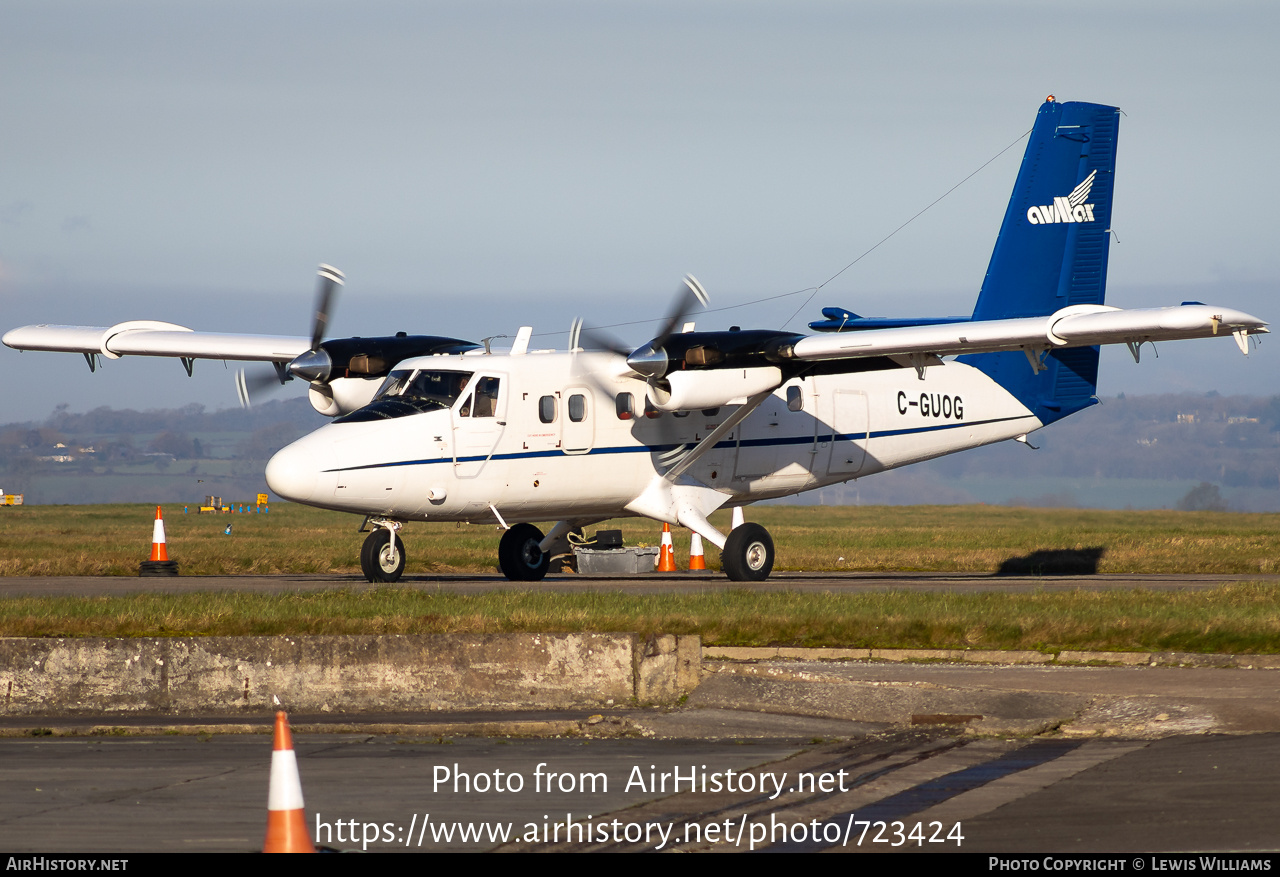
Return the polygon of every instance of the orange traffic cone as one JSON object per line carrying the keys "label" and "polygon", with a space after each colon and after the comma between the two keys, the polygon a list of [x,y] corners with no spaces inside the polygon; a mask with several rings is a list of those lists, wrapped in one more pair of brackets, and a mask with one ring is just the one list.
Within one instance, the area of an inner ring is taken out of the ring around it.
{"label": "orange traffic cone", "polygon": [[704,554],[701,536],[696,532],[692,534],[690,556],[689,564],[688,568],[690,572],[701,571],[707,571]]}
{"label": "orange traffic cone", "polygon": [[150,559],[141,563],[139,576],[171,576],[178,575],[178,566],[176,562],[169,560],[167,553],[166,538],[162,516],[161,507],[157,505],[155,519],[153,527],[153,539]]}
{"label": "orange traffic cone", "polygon": [[286,713],[278,710],[275,720],[268,803],[268,822],[263,853],[315,853],[316,849],[308,833],[299,774]]}
{"label": "orange traffic cone", "polygon": [[664,523],[659,562],[657,567],[657,571],[664,572],[676,571],[677,569],[674,559],[674,553],[669,524]]}
{"label": "orange traffic cone", "polygon": [[168,561],[165,531],[162,516],[161,507],[157,505],[155,521],[153,527],[153,540],[150,561]]}

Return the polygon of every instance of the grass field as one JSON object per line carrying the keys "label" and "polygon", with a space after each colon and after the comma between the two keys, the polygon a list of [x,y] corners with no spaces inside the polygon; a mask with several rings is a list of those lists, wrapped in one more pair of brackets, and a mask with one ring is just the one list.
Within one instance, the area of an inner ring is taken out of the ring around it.
{"label": "grass field", "polygon": [[888,592],[856,595],[740,590],[674,595],[639,596],[616,593],[551,593],[534,590],[499,590],[480,595],[461,595],[401,587],[277,594],[226,592],[189,595],[142,594],[107,598],[19,598],[0,601],[0,635],[26,637],[472,633],[594,631],[699,634],[707,644],[761,646],[1022,649],[1056,652],[1062,649],[1262,653],[1280,653],[1280,586],[1245,582],[1205,591],[1155,592],[1149,590],[1050,592],[1026,594]]}
{"label": "grass field", "polygon": [[[1192,592],[1086,591],[1021,594],[891,592],[857,595],[736,590],[687,595],[557,594],[530,589],[465,596],[396,587],[269,595],[235,592],[178,596],[147,594],[110,598],[23,598],[0,600],[0,636],[122,636],[542,632],[596,630],[700,634],[708,644],[862,647],[1073,649],[1280,653],[1280,585],[1246,582]],[[1280,553],[1280,515],[1015,509],[995,507],[758,507],[747,516],[769,528],[777,543],[779,570],[896,570],[1275,574]],[[359,518],[278,503],[269,514],[200,516],[165,507],[169,552],[187,574],[358,573]],[[0,509],[0,575],[136,575],[139,562],[148,556],[154,506],[30,506]],[[496,527],[412,524],[404,530],[409,553],[408,574],[495,571]],[[630,518],[607,526],[621,526],[628,544],[657,544],[661,528]],[[687,556],[688,534],[675,534],[681,566]],[[727,527],[727,514],[716,514],[713,522]]]}
{"label": "grass field", "polygon": [[[776,569],[816,571],[900,570],[1134,573],[1173,574],[1187,573],[1280,574],[1280,514],[1149,511],[1103,511],[962,506],[823,507],[766,505],[750,508],[748,518],[767,526],[777,546]],[[268,514],[184,515],[181,506],[164,506],[169,553],[186,575],[359,573],[360,517],[279,503]],[[0,507],[0,575],[137,575],[138,563],[149,556],[154,505],[40,506]],[[407,574],[496,572],[497,526],[411,523],[403,531],[408,553]],[[598,526],[622,528],[627,544],[658,544],[661,527],[646,520],[626,519]],[[688,532],[674,533],[680,566],[687,564]],[[727,511],[712,516],[715,525],[728,528]],[[719,566],[713,547],[708,552],[708,565]]]}

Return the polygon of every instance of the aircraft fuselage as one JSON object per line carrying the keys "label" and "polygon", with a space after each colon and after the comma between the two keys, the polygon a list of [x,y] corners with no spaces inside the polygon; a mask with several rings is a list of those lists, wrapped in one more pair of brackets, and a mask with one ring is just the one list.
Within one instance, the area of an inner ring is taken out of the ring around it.
{"label": "aircraft fuselage", "polygon": [[[629,376],[608,377],[613,368],[608,354],[535,352],[517,356],[477,353],[426,357],[401,362],[396,370],[466,374],[470,386],[496,381],[496,397],[484,413],[467,392],[446,408],[381,419],[340,418],[279,451],[265,472],[271,489],[286,499],[325,508],[409,520],[493,522],[495,508],[505,522],[601,519],[632,514],[627,506],[745,402],[741,397],[717,408],[664,413],[646,405],[646,383]],[[720,504],[734,505],[789,495],[1027,433],[1043,425],[1025,406],[980,371],[957,362],[943,362],[924,369],[922,379],[913,368],[812,375],[786,380],[760,406],[698,458],[680,478],[723,494]]]}

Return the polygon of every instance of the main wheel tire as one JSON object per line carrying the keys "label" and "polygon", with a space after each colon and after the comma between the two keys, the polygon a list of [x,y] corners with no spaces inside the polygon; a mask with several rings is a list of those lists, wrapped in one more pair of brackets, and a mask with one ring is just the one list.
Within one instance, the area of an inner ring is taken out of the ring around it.
{"label": "main wheel tire", "polygon": [[773,568],[775,553],[774,544],[767,530],[759,524],[746,523],[729,532],[721,557],[722,567],[728,578],[733,581],[765,581]]}
{"label": "main wheel tire", "polygon": [[500,569],[507,579],[515,581],[538,581],[544,578],[550,565],[550,555],[538,548],[545,535],[536,527],[525,522],[514,526],[505,532],[500,542],[498,553]]}
{"label": "main wheel tire", "polygon": [[379,526],[364,541],[361,551],[361,566],[366,579],[371,583],[393,583],[399,580],[404,570],[406,562],[406,555],[403,542],[398,535],[394,535],[395,545],[395,554],[393,559],[390,531]]}

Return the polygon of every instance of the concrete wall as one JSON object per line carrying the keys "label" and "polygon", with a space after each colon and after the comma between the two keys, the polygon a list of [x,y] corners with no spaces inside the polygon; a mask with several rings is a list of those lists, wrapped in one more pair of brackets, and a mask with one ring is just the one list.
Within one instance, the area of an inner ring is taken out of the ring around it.
{"label": "concrete wall", "polygon": [[212,715],[280,708],[296,711],[335,712],[509,708],[553,708],[675,702],[698,684],[702,651],[698,637],[652,636],[644,640],[629,633],[460,635],[30,639],[0,638],[0,713],[12,715],[46,715],[144,711]]}

